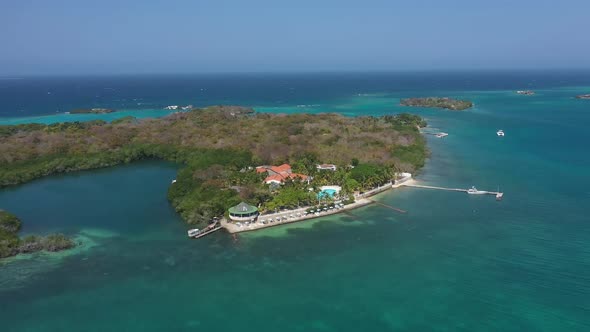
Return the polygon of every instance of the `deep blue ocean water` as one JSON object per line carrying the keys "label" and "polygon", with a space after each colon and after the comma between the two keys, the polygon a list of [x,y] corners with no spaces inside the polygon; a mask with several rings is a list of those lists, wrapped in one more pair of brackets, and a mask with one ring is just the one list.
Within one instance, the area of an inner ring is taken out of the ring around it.
{"label": "deep blue ocean water", "polygon": [[[75,107],[110,107],[145,116],[159,116],[161,107],[171,104],[243,104],[265,112],[337,112],[348,115],[376,115],[408,111],[428,118],[430,129],[450,133],[444,140],[428,135],[431,157],[417,178],[425,184],[493,190],[499,188],[506,193],[504,200],[420,189],[401,189],[380,195],[377,199],[408,211],[404,216],[374,205],[343,215],[240,235],[237,243],[222,232],[193,242],[186,238],[186,227],[166,202],[166,190],[178,167],[161,162],[144,162],[108,169],[48,177],[0,191],[0,207],[17,213],[25,222],[24,233],[66,232],[84,243],[73,251],[50,255],[23,256],[0,263],[0,320],[4,331],[108,330],[243,331],[590,331],[590,219],[586,210],[590,202],[589,149],[590,101],[573,99],[576,94],[590,93],[590,72],[505,72],[322,74],[123,77],[0,80],[0,123],[68,120],[62,112]],[[399,98],[431,95],[458,97],[475,101],[475,108],[464,112],[399,107]],[[515,95],[516,89],[535,89],[535,96]],[[507,133],[502,139],[495,135],[499,128]]]}
{"label": "deep blue ocean water", "polygon": [[[262,107],[326,107],[345,104],[351,96],[371,94],[397,94],[405,96],[427,92],[447,92],[505,90],[554,88],[564,86],[571,87],[588,85],[588,71],[530,71],[436,72],[364,73],[312,73],[266,74],[168,75],[146,75],[113,77],[107,76],[85,77],[24,77],[0,78],[0,125],[3,118],[27,117],[59,114],[78,108],[104,107],[122,111],[145,110],[159,110],[168,105],[188,105],[203,106],[225,104],[233,104]],[[80,114],[75,117],[85,119]]]}

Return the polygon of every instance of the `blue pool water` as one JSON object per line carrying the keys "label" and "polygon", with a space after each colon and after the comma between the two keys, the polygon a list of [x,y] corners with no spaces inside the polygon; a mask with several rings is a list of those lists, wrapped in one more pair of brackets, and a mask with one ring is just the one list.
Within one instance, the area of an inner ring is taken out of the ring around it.
{"label": "blue pool water", "polygon": [[320,199],[326,197],[334,197],[337,191],[333,189],[325,189],[321,191],[320,191],[317,196],[319,200]]}

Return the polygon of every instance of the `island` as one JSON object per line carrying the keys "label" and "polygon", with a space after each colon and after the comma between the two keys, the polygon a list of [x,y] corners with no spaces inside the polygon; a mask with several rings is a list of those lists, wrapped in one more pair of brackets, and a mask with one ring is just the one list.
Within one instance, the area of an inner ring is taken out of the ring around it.
{"label": "island", "polygon": [[190,224],[206,225],[216,218],[229,217],[229,208],[244,202],[257,208],[259,213],[269,213],[274,211],[339,202],[350,202],[378,188],[392,188],[391,184],[400,174],[417,171],[423,166],[428,153],[425,139],[418,129],[427,125],[420,116],[408,114],[395,114],[380,116],[347,117],[339,114],[279,114],[259,113],[249,108],[237,106],[214,106],[172,114],[157,119],[135,119],[131,118],[111,123],[100,121],[0,126],[0,186],[11,186],[52,174],[107,167],[144,159],[157,159],[170,161],[183,165],[168,189],[168,200],[184,220]]}
{"label": "island", "polygon": [[473,102],[466,100],[459,100],[446,97],[424,97],[420,98],[409,98],[403,99],[399,102],[402,106],[421,107],[442,108],[452,110],[463,110],[473,107]]}
{"label": "island", "polygon": [[69,112],[69,114],[104,114],[111,113],[115,112],[115,110],[104,108],[92,108],[90,109],[76,109]]}
{"label": "island", "polygon": [[577,95],[576,98],[579,99],[590,99],[590,94],[584,94],[580,95]]}
{"label": "island", "polygon": [[47,251],[54,252],[72,248],[76,245],[74,241],[62,234],[51,234],[43,237],[39,236],[31,235],[21,238],[17,235],[21,228],[21,220],[14,215],[4,210],[0,210],[0,258],[4,258],[16,255],[22,253],[29,253],[41,251]]}

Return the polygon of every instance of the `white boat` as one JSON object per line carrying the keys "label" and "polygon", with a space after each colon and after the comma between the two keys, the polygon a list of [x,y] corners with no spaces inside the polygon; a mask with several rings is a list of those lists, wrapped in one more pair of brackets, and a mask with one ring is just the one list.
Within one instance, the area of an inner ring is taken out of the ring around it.
{"label": "white boat", "polygon": [[496,200],[500,201],[501,199],[502,201],[503,196],[503,192],[500,192],[500,189],[498,185],[498,189],[496,193]]}
{"label": "white boat", "polygon": [[497,131],[497,136],[503,137],[504,135],[505,137],[505,134],[503,130],[501,129]]}
{"label": "white boat", "polygon": [[188,232],[188,236],[191,237],[197,236],[200,232],[200,230],[198,229],[189,229]]}
{"label": "white boat", "polygon": [[437,133],[435,136],[438,138],[443,138],[449,135],[447,134],[449,133],[439,132],[441,133]]}
{"label": "white boat", "polygon": [[472,186],[471,188],[467,190],[467,193],[470,194],[484,194],[488,193],[486,191],[482,191],[478,190],[475,186]]}

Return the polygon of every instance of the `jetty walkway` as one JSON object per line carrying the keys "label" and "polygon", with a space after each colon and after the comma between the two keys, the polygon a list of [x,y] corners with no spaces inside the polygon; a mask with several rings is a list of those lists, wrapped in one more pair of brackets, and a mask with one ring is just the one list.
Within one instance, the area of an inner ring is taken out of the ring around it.
{"label": "jetty walkway", "polygon": [[[455,188],[450,188],[434,186],[422,185],[420,185],[412,183],[405,183],[400,185],[409,187],[420,188],[437,190],[450,191],[461,192],[470,193],[469,189]],[[494,195],[495,195],[497,199],[501,199],[503,197],[503,193],[502,192],[490,191],[484,191],[478,190],[473,194]]]}
{"label": "jetty walkway", "polygon": [[217,222],[200,232],[196,235],[195,236],[191,236],[191,238],[196,239],[203,237],[219,230],[222,228],[223,228],[220,222]]}

